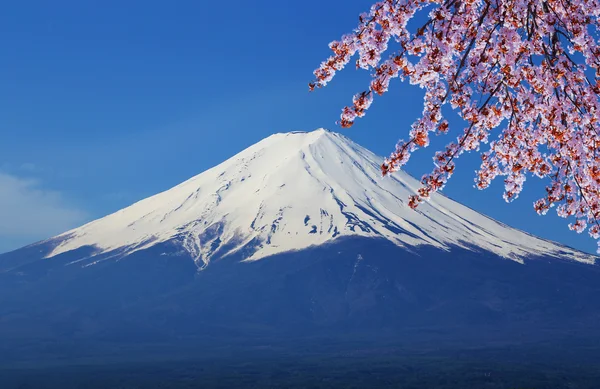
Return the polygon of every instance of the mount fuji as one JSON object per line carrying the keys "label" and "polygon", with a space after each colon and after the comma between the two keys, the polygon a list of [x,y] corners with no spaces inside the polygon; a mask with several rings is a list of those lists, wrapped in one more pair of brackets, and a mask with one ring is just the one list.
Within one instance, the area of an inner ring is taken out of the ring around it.
{"label": "mount fuji", "polygon": [[380,237],[408,250],[425,245],[448,251],[452,247],[483,250],[520,262],[530,256],[551,256],[593,264],[593,257],[551,242],[545,241],[499,223],[438,194],[415,212],[406,205],[407,198],[419,188],[419,182],[402,171],[384,179],[379,175],[382,159],[341,135],[320,129],[312,132],[294,132],[270,136],[222,163],[166,191],[138,202],[115,213],[41,243],[51,248],[43,257],[49,258],[83,247],[93,248],[93,254],[79,265],[93,265],[98,254],[114,253],[119,256],[125,256],[170,240],[178,240],[183,251],[192,257],[201,270],[213,259],[244,251],[244,259],[248,261],[328,243],[342,237]]}
{"label": "mount fuji", "polygon": [[293,132],[272,135],[218,165],[174,187],[107,216],[47,240],[0,256],[0,341],[6,348],[18,339],[156,339],[248,336],[274,336],[299,337],[320,334],[367,334],[430,339],[431,330],[450,339],[461,337],[510,338],[555,336],[577,329],[582,334],[594,333],[600,318],[600,272],[596,257],[504,225],[437,193],[415,211],[407,206],[407,197],[418,189],[419,182],[402,171],[382,179],[380,172],[381,158],[339,134],[320,129],[312,132]]}

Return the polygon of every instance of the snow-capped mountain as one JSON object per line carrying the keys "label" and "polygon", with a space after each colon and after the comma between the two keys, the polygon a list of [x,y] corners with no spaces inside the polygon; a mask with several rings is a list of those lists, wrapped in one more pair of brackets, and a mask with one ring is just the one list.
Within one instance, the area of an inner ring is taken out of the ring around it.
{"label": "snow-capped mountain", "polygon": [[255,144],[222,163],[166,191],[138,202],[115,213],[53,238],[54,248],[45,257],[50,257],[86,246],[94,246],[97,254],[116,251],[123,256],[177,238],[199,267],[204,267],[216,256],[222,257],[246,247],[246,260],[256,260],[279,253],[303,249],[349,236],[384,238],[398,246],[408,248],[426,245],[446,250],[456,246],[476,250],[483,250],[520,262],[528,256],[551,256],[593,263],[593,257],[551,242],[537,238],[493,220],[437,193],[416,211],[407,207],[407,199],[419,186],[419,182],[402,171],[384,178],[380,173],[382,158],[339,134],[320,129],[312,132],[296,132],[275,134]]}
{"label": "snow-capped mountain", "polygon": [[[600,269],[593,256],[518,231],[484,216],[439,194],[414,211],[405,202],[420,183],[402,171],[383,179],[378,171],[382,159],[339,134],[319,130],[272,135],[219,165],[175,187],[108,216],[48,240],[0,256],[0,358],[13,358],[19,349],[26,356],[54,357],[52,345],[77,344],[90,355],[123,350],[120,345],[133,343],[132,350],[152,350],[158,340],[172,343],[176,355],[182,342],[199,350],[230,350],[235,338],[242,349],[251,343],[296,342],[304,347],[305,341],[334,337],[342,344],[361,338],[416,342],[427,347],[438,347],[438,340],[456,344],[466,339],[479,347],[483,340],[493,342],[551,341],[576,334],[586,340],[597,339],[597,326],[600,321]],[[67,346],[61,356],[72,357],[75,349]]]}

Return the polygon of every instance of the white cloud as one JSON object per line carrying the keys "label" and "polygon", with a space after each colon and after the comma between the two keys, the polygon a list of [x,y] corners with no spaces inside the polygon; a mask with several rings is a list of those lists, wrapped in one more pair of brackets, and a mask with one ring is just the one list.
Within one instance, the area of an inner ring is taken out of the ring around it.
{"label": "white cloud", "polygon": [[0,171],[0,253],[12,249],[50,237],[80,225],[87,220],[88,216],[85,212],[70,204],[64,199],[60,192],[44,189],[39,181],[20,178]]}

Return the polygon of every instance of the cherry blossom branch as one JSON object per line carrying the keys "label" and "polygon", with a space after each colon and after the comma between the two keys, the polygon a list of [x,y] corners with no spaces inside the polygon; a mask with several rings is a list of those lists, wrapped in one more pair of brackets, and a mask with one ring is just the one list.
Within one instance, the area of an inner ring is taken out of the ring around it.
{"label": "cherry blossom branch", "polygon": [[[498,176],[505,176],[505,199],[510,202],[519,196],[527,173],[552,180],[545,196],[534,203],[534,209],[542,215],[558,201],[565,201],[556,208],[559,215],[578,219],[570,227],[581,233],[590,222],[589,234],[600,239],[600,158],[597,146],[600,142],[600,47],[595,37],[600,28],[600,2],[584,0],[394,0],[385,0],[375,4],[368,15],[361,17],[359,27],[351,34],[329,44],[334,54],[315,71],[316,80],[310,84],[311,89],[324,86],[356,55],[358,68],[372,69],[373,77],[368,90],[355,95],[352,106],[344,108],[339,124],[348,128],[372,106],[374,96],[386,93],[392,79],[407,80],[425,90],[422,115],[411,126],[408,141],[399,141],[394,152],[382,164],[382,175],[401,169],[415,150],[428,146],[430,133],[449,133],[449,125],[441,110],[448,103],[468,125],[457,139],[435,154],[435,169],[421,179],[423,185],[408,203],[414,207],[444,186],[455,170],[455,158],[465,152],[479,150],[481,145],[489,142],[489,150],[481,153],[482,162],[476,178],[476,187],[484,189]],[[412,19],[433,3],[425,24],[413,31],[407,29]],[[392,38],[400,45],[400,50],[385,60],[381,60]],[[587,76],[589,71],[595,71],[594,80]],[[499,138],[490,142],[491,135]]]}

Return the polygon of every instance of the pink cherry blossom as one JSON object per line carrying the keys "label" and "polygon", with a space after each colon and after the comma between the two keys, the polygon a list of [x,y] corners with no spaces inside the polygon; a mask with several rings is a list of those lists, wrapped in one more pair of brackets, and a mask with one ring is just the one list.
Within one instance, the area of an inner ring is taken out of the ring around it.
{"label": "pink cherry blossom", "polygon": [[[580,233],[586,229],[593,238],[600,239],[600,84],[600,48],[596,38],[600,32],[600,0],[382,0],[373,4],[369,12],[360,15],[359,24],[353,32],[330,44],[333,53],[314,73],[317,79],[309,84],[311,90],[325,86],[357,55],[356,67],[371,71],[373,77],[367,90],[355,95],[352,105],[343,109],[339,125],[348,127],[365,114],[375,97],[387,93],[391,80],[396,78],[424,89],[425,97],[422,115],[411,126],[408,140],[401,140],[382,166],[383,175],[396,171],[408,162],[412,151],[428,146],[431,133],[445,134],[455,132],[457,138],[435,154],[433,170],[421,178],[422,187],[409,200],[410,207],[416,207],[445,185],[455,170],[454,160],[466,152],[476,151],[481,154],[481,165],[476,174],[475,187],[485,190],[498,175],[504,177],[504,199],[510,202],[519,196],[529,174],[549,180],[546,192],[533,206],[540,215],[554,207],[559,216],[574,219],[568,227]],[[466,123],[463,129],[450,129],[441,108],[448,103]],[[417,14],[428,17],[420,27],[409,30],[408,25]],[[391,41],[397,42],[399,49],[393,53],[389,49]]]}

